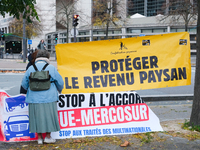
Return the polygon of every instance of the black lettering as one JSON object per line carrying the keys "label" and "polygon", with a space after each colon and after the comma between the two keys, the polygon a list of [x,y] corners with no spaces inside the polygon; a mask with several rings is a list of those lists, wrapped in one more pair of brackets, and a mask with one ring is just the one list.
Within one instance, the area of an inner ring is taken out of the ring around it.
{"label": "black lettering", "polygon": [[183,70],[180,68],[178,68],[179,76],[179,80],[183,80],[182,79],[183,76],[183,79],[187,79],[186,70],[185,66],[184,68],[183,66]]}
{"label": "black lettering", "polygon": [[132,70],[131,66],[130,68],[131,65],[130,60],[131,62],[131,58],[127,58],[126,60],[125,58],[125,64],[126,70]]}
{"label": "black lettering", "polygon": [[168,73],[169,71],[169,69],[164,69],[163,73],[165,77],[166,75],[166,78],[164,78],[164,81],[169,81],[170,79],[170,77]]}
{"label": "black lettering", "polygon": [[172,68],[171,71],[171,79],[173,82],[174,78],[177,80],[178,80],[178,76],[177,73],[176,68]]}
{"label": "black lettering", "polygon": [[115,103],[114,94],[110,94],[109,102],[109,106],[115,106]]}
{"label": "black lettering", "polygon": [[110,63],[110,69],[112,72],[116,72],[118,69],[117,61],[115,60],[111,60]]}
{"label": "black lettering", "polygon": [[142,103],[142,101],[141,97],[137,94],[136,95],[136,103]]}
{"label": "black lettering", "polygon": [[78,81],[78,77],[72,77],[72,85],[73,89],[79,89],[79,86],[77,86],[78,82],[77,79]]}
{"label": "black lettering", "polygon": [[135,98],[135,94],[131,93],[129,95],[129,104],[134,104]]}
{"label": "black lettering", "polygon": [[73,94],[71,98],[71,103],[72,107],[77,107],[78,103],[78,98],[76,94]]}
{"label": "black lettering", "polygon": [[123,105],[127,105],[128,104],[128,100],[127,97],[128,99],[128,94],[126,93],[124,93],[122,98],[123,102]]}
{"label": "black lettering", "polygon": [[130,85],[134,84],[134,75],[132,71],[130,74],[130,75],[129,77],[129,73],[126,73],[127,84]]}
{"label": "black lettering", "polygon": [[121,99],[121,94],[117,93],[119,94],[116,94],[116,105],[121,105],[121,101],[118,99]]}
{"label": "black lettering", "polygon": [[145,81],[147,78],[147,73],[143,71],[139,72],[140,79],[140,83],[144,83],[144,79]]}
{"label": "black lettering", "polygon": [[104,73],[104,71],[107,72],[109,72],[108,67],[108,62],[106,61],[101,61],[101,73]]}
{"label": "black lettering", "polygon": [[156,67],[154,68],[158,68],[157,62],[158,64],[158,58],[155,56],[150,56],[150,67],[152,68]]}
{"label": "black lettering", "polygon": [[84,103],[85,98],[84,94],[79,94],[79,107],[81,107],[82,103],[83,101]]}
{"label": "black lettering", "polygon": [[90,108],[92,106],[96,106],[95,97],[95,95],[94,94],[90,94],[90,99],[89,104]]}
{"label": "black lettering", "polygon": [[58,106],[62,108],[63,107],[65,106],[65,101],[63,99],[66,97],[63,95],[59,95],[59,99]]}
{"label": "black lettering", "polygon": [[65,77],[65,88],[67,89],[71,89],[73,87],[69,86],[68,77]]}
{"label": "black lettering", "polygon": [[142,57],[143,70],[144,69],[149,69],[149,66],[147,66],[148,62],[148,59],[147,61],[145,60],[149,58],[147,57]]}
{"label": "black lettering", "polygon": [[114,83],[115,81],[114,77],[116,76],[114,74],[110,74],[109,77],[109,86],[112,86],[110,87],[115,86],[117,85]]}
{"label": "black lettering", "polygon": [[99,83],[100,81],[99,80],[99,76],[93,76],[94,89],[95,88],[99,88],[100,87]]}
{"label": "black lettering", "polygon": [[158,70],[155,70],[155,72],[158,78],[158,82],[162,82],[161,81],[162,70],[159,70],[159,73]]}
{"label": "black lettering", "polygon": [[116,74],[117,82],[117,87],[118,85],[119,87],[121,82],[121,85],[125,85],[125,81],[124,74],[123,72],[120,77],[120,74]]}
{"label": "black lettering", "polygon": [[125,70],[123,69],[123,65],[124,59],[119,59],[118,61],[120,65],[120,71],[121,71]]}
{"label": "black lettering", "polygon": [[153,71],[149,71],[148,83],[151,83],[151,81],[156,82],[155,76]]}
{"label": "black lettering", "polygon": [[105,75],[103,79],[103,76],[101,74],[100,79],[103,87],[107,87],[108,81],[108,75]]}
{"label": "black lettering", "polygon": [[137,57],[133,59],[133,67],[137,70],[141,69],[141,62],[136,62],[141,59],[138,57]]}
{"label": "black lettering", "polygon": [[70,94],[66,94],[65,96],[66,98],[67,107],[71,107],[69,106],[70,102],[70,99],[71,95]]}
{"label": "black lettering", "polygon": [[84,78],[84,84],[85,88],[92,88],[92,81],[91,77],[87,76],[85,77]]}
{"label": "black lettering", "polygon": [[95,74],[98,69],[99,71],[99,64],[96,60],[95,62],[92,62],[92,73]]}

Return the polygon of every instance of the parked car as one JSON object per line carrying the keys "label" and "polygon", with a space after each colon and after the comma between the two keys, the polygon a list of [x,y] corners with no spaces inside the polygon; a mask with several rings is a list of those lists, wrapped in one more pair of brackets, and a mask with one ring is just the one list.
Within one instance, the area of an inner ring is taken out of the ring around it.
{"label": "parked car", "polygon": [[4,121],[4,134],[7,141],[8,141],[12,138],[18,137],[29,136],[30,138],[34,138],[35,137],[35,133],[30,133],[29,130],[29,116],[27,115],[18,115],[14,116],[10,116],[7,121]]}

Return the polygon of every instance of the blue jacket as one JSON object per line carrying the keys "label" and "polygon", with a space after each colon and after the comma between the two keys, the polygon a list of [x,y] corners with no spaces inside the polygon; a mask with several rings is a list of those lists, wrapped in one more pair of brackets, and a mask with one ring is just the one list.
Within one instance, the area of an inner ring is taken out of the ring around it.
{"label": "blue jacket", "polygon": [[[51,85],[50,89],[42,91],[31,91],[29,87],[29,77],[31,72],[35,72],[35,70],[33,66],[30,66],[26,72],[22,80],[22,87],[27,90],[26,101],[28,103],[46,103],[53,102],[58,100],[58,91],[59,93],[62,91],[64,83],[62,78],[61,76],[53,65],[49,64],[46,68],[45,70],[49,70],[49,73],[51,77],[50,81],[54,81]],[[46,63],[46,61],[42,60],[38,60],[40,61],[36,61],[35,63],[39,71],[41,71],[43,67]]]}

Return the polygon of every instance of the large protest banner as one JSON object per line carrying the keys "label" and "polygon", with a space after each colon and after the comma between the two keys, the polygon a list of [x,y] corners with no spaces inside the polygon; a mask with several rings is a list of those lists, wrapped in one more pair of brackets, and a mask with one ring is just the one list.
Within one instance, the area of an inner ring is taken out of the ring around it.
{"label": "large protest banner", "polygon": [[90,93],[68,94],[60,94],[59,98],[58,107],[58,114],[61,131],[52,133],[51,136],[57,139],[68,138],[74,138],[90,136],[120,135],[127,134],[134,134],[139,133],[159,131],[163,131],[158,118],[153,112],[143,101],[139,95],[135,92],[127,92],[117,92],[95,93]]}
{"label": "large protest banner", "polygon": [[[135,92],[107,92],[105,93],[90,93],[68,94],[60,94],[58,104],[58,112],[59,122],[61,130],[57,132],[53,132],[51,135],[52,137],[57,139],[82,137],[91,136],[119,135],[126,134],[131,134],[149,132],[160,131],[164,131],[160,125],[158,117],[151,110],[143,101],[139,95]],[[8,95],[4,90],[0,90],[0,141],[8,142],[37,140],[38,137],[36,133],[30,133],[29,128],[28,105],[25,101],[25,95],[20,95],[12,96]]]}
{"label": "large protest banner", "polygon": [[78,43],[58,44],[56,47],[58,69],[64,80],[65,84],[63,93],[76,93],[99,92],[104,92],[123,91],[147,89],[168,87],[190,85],[191,81],[190,47],[189,33],[185,32],[180,32],[178,33],[173,33],[158,35],[137,37],[122,39]]}

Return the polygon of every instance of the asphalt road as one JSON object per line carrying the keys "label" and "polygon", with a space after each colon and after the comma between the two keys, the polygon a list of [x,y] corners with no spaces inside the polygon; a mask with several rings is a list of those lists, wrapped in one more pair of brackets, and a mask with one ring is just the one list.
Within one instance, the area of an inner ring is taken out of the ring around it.
{"label": "asphalt road", "polygon": [[[194,83],[195,67],[192,67],[191,85],[185,86],[172,87],[155,89],[143,90],[138,90],[137,92],[141,97],[146,96],[159,96],[180,95],[193,95],[194,91]],[[13,96],[14,95],[18,95],[19,93],[21,83],[24,73],[0,73],[0,88],[1,90],[5,90],[8,94]]]}

